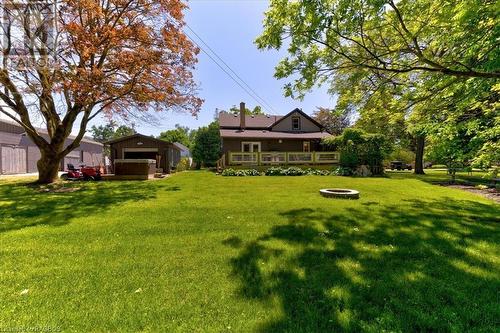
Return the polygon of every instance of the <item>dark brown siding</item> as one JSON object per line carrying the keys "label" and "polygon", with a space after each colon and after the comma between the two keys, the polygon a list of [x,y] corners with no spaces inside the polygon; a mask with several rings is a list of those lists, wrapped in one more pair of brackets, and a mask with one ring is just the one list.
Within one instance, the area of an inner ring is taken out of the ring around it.
{"label": "dark brown siding", "polygon": [[292,117],[300,117],[300,130],[297,132],[320,132],[321,128],[298,112],[293,112],[285,117],[281,118],[279,122],[274,125],[271,130],[273,131],[290,132],[294,132],[292,125]]}
{"label": "dark brown siding", "polygon": [[111,161],[113,165],[114,159],[123,159],[123,154],[124,148],[154,148],[158,149],[158,153],[161,157],[159,168],[163,168],[164,172],[170,172],[170,166],[176,166],[178,162],[173,152],[178,151],[178,148],[167,142],[161,142],[157,140],[151,140],[146,137],[131,137],[131,138],[121,141],[110,144],[111,152]]}
{"label": "dark brown siding", "polygon": [[318,141],[310,140],[305,140],[283,139],[281,143],[277,140],[242,139],[237,139],[223,138],[223,152],[225,153],[230,151],[235,152],[241,152],[241,146],[242,142],[261,142],[261,151],[266,152],[278,151],[299,152],[303,151],[303,141],[311,141],[311,151],[319,151],[321,147],[320,146]]}
{"label": "dark brown siding", "polygon": [[281,143],[276,139],[269,140],[249,139],[243,139],[223,138],[223,152],[226,157],[226,162],[229,162],[228,157],[230,152],[241,152],[241,146],[242,142],[261,142],[261,152],[274,152],[278,151],[287,152],[303,152],[303,141],[310,141],[311,147],[311,151],[321,151],[321,147],[318,140],[306,140],[282,139]]}

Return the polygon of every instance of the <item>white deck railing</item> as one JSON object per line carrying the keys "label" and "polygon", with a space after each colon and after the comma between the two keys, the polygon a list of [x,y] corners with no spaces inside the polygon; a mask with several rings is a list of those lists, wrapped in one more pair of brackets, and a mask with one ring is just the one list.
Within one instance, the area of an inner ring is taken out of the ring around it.
{"label": "white deck railing", "polygon": [[229,165],[276,165],[299,164],[331,164],[338,163],[340,156],[338,152],[229,152]]}

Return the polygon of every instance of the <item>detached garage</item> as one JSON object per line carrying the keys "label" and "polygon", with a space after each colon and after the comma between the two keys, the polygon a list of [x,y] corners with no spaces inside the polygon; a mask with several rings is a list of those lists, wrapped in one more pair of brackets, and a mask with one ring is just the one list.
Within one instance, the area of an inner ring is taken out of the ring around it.
{"label": "detached garage", "polygon": [[164,173],[169,173],[174,169],[175,169],[180,160],[180,150],[175,144],[144,135],[140,134],[136,134],[124,137],[109,141],[104,143],[110,147],[110,156],[112,165],[115,165],[115,160],[155,160],[158,171]]}
{"label": "detached garage", "polygon": [[[24,128],[13,122],[0,119],[0,174],[8,174],[31,173],[37,172],[37,162],[40,158],[41,154],[38,148],[25,133]],[[67,155],[61,163],[61,170],[65,169],[67,164],[71,163],[77,166],[84,164],[90,166],[94,166],[103,165],[103,145],[88,138],[84,138],[78,147]],[[71,137],[67,140],[66,145],[72,142]],[[38,129],[42,136],[45,130]]]}

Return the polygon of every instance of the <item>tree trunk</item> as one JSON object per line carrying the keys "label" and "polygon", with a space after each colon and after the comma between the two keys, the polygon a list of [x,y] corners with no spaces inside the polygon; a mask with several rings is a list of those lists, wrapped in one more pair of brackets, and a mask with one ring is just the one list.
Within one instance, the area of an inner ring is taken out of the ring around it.
{"label": "tree trunk", "polygon": [[48,184],[52,183],[58,179],[58,172],[60,167],[61,159],[57,157],[57,154],[53,154],[49,152],[45,152],[41,150],[41,158],[38,160],[37,165],[39,175],[37,183],[42,184]]}
{"label": "tree trunk", "polygon": [[422,175],[426,173],[424,171],[423,160],[424,152],[425,140],[425,136],[423,135],[419,135],[416,137],[415,168],[414,174],[420,174]]}

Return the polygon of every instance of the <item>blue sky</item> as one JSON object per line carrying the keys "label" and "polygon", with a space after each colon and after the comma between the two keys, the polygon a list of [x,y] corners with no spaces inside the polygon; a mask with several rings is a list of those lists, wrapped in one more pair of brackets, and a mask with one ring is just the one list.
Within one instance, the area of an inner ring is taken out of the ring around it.
{"label": "blue sky", "polygon": [[[187,24],[260,96],[266,100],[273,108],[276,114],[285,114],[296,108],[300,108],[305,112],[310,114],[319,106],[329,107],[334,106],[335,102],[326,92],[326,88],[318,88],[309,94],[301,101],[283,97],[283,87],[286,81],[278,81],[274,76],[274,68],[280,59],[286,55],[286,50],[271,50],[259,51],[253,42],[262,30],[262,21],[268,5],[268,0],[192,0],[187,3],[190,7],[185,13]],[[176,124],[196,128],[209,124],[214,118],[216,108],[228,110],[232,105],[238,105],[242,101],[246,103],[249,108],[253,108],[258,103],[225,74],[202,50],[198,57],[199,62],[193,76],[200,86],[199,96],[205,100],[200,112],[196,118],[187,113],[164,112],[157,114],[158,124],[135,122],[136,130],[140,133],[148,135],[158,135],[162,131],[174,128]],[[185,29],[187,33],[204,48],[206,48],[189,29]],[[102,124],[106,121],[101,118],[93,120],[89,126]],[[72,132],[76,133],[78,129],[76,125]],[[264,109],[267,114],[272,111]]]}
{"label": "blue sky", "polygon": [[[284,114],[297,107],[302,108],[305,112],[310,113],[318,106],[332,106],[334,102],[324,89],[318,89],[307,95],[303,101],[298,101],[283,97],[282,88],[284,82],[274,78],[274,67],[285,52],[267,51],[259,51],[253,42],[262,30],[263,13],[267,9],[268,1],[252,0],[191,0],[189,4],[190,8],[186,13],[186,22],[194,31],[262,97],[270,104],[278,114]],[[157,135],[163,130],[174,128],[177,123],[192,128],[196,128],[210,123],[214,119],[215,108],[226,109],[243,101],[252,109],[257,103],[235,83],[202,51],[199,55],[199,62],[194,74],[201,87],[199,94],[205,101],[197,119],[188,114],[184,114],[168,112],[162,113],[159,126],[141,123],[136,125],[138,132],[149,135]]]}

